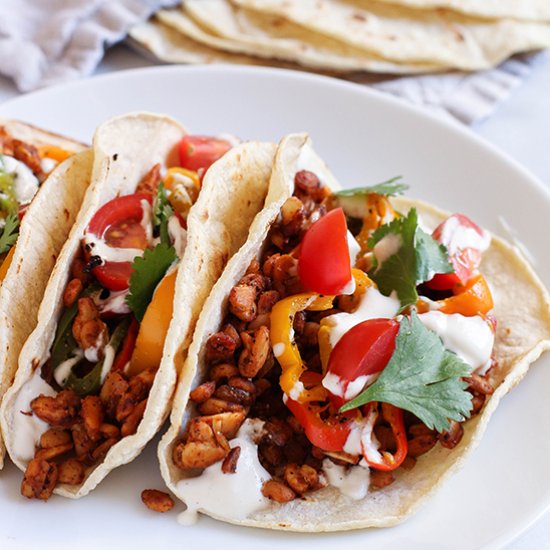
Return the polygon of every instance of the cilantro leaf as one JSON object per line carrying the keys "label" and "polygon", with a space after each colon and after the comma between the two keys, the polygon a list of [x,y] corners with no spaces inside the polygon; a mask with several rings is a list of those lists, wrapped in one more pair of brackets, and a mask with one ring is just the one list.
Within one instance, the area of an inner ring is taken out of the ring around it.
{"label": "cilantro leaf", "polygon": [[168,229],[168,222],[173,213],[173,210],[168,200],[166,190],[163,183],[161,182],[158,187],[156,196],[154,200],[153,209],[153,217],[154,235],[160,237],[160,242],[170,246],[171,244]]}
{"label": "cilantro leaf", "polygon": [[368,275],[375,281],[381,293],[388,296],[395,290],[403,308],[412,305],[417,302],[418,296],[416,286],[432,278],[435,273],[449,273],[454,270],[450,264],[446,248],[438,243],[418,226],[418,218],[417,211],[413,207],[405,217],[399,217],[377,229],[369,240],[368,246],[372,249],[384,238],[393,235],[400,241],[398,249],[388,257],[379,265],[375,255],[373,268]]}
{"label": "cilantro leaf", "polygon": [[138,320],[141,321],[150,302],[157,286],[169,268],[177,258],[175,248],[164,243],[160,243],[153,249],[149,249],[145,250],[143,257],[137,257],[132,264],[133,272],[130,279],[130,289],[126,301]]}
{"label": "cilantro leaf", "polygon": [[344,411],[359,407],[371,401],[386,402],[415,414],[425,425],[440,432],[449,429],[449,420],[462,421],[472,411],[471,394],[466,391],[468,384],[460,378],[471,375],[471,367],[455,354],[445,349],[441,340],[436,334],[425,327],[413,310],[410,318],[406,317],[402,319],[397,337],[395,350],[388,364],[375,382],[353,400],[343,406],[340,410]]}
{"label": "cilantro leaf", "polygon": [[408,185],[399,181],[403,178],[400,175],[384,182],[371,186],[354,188],[352,189],[347,189],[334,193],[338,197],[345,197],[362,196],[370,194],[375,194],[387,196],[399,195],[408,189]]}
{"label": "cilantro leaf", "polygon": [[16,243],[19,233],[19,217],[15,214],[9,214],[5,220],[5,224],[2,232],[0,236],[0,254],[3,254],[9,251],[12,246]]}

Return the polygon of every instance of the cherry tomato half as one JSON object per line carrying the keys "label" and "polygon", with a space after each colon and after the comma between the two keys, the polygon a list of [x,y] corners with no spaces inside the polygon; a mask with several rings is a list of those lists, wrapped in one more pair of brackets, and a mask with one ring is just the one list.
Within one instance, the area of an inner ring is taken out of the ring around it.
{"label": "cherry tomato half", "polygon": [[[430,288],[436,290],[448,290],[457,285],[464,285],[473,275],[481,263],[482,250],[476,247],[464,247],[457,250],[452,254],[450,254],[449,258],[454,269],[454,273],[444,274],[437,274],[429,281],[425,284]],[[465,215],[461,214],[454,214],[443,222],[433,231],[432,235],[434,239],[448,247],[458,234],[466,229],[474,230],[479,236],[480,241],[484,239],[484,231]]]}
{"label": "cherry tomato half", "polygon": [[206,136],[199,136],[187,135],[181,141],[179,145],[179,152],[180,166],[187,169],[199,172],[199,170],[203,173],[217,160],[227,152],[233,146],[227,140]]}
{"label": "cherry tomato half", "polygon": [[327,295],[336,295],[342,292],[346,285],[350,283],[352,279],[349,250],[347,240],[347,227],[345,215],[342,208],[336,208],[321,218],[310,227],[302,239],[298,264],[298,273],[303,286],[309,291]]}
{"label": "cherry tomato half", "polygon": [[[391,359],[395,349],[395,339],[399,330],[399,322],[393,319],[372,319],[363,322],[351,328],[337,343],[330,355],[327,369],[328,373],[338,376],[341,382],[340,386],[345,396],[349,383],[362,376],[374,374],[383,370]],[[331,403],[337,407],[341,407],[346,401],[343,397],[330,394]]]}
{"label": "cherry tomato half", "polygon": [[[152,204],[152,195],[145,193],[136,193],[116,198],[103,205],[96,213],[90,222],[86,232],[94,235],[98,238],[104,240],[106,245],[115,248],[133,248],[143,250],[149,245],[145,231],[141,223],[143,216],[142,200]],[[110,290],[124,290],[129,287],[130,277],[132,273],[131,262],[127,261],[120,262],[106,261],[103,265],[93,268],[92,272],[102,286]],[[92,249],[90,256],[94,253]]]}
{"label": "cherry tomato half", "polygon": [[331,416],[325,420],[321,418],[319,413],[308,404],[302,404],[287,397],[286,405],[304,429],[305,435],[312,444],[324,450],[333,452],[342,451],[350,432],[352,419],[355,415],[349,413],[336,416]]}

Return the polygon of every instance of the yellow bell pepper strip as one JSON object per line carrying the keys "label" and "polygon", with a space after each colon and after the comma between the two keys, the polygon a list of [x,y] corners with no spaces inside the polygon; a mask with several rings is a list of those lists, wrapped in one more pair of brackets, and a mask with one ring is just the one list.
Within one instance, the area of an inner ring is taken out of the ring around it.
{"label": "yellow bell pepper strip", "polygon": [[59,163],[65,160],[74,154],[74,152],[66,150],[60,147],[52,145],[45,145],[38,148],[40,158],[49,158],[54,160]]}
{"label": "yellow bell pepper strip", "polygon": [[304,293],[288,297],[280,301],[273,307],[270,317],[270,335],[271,343],[275,356],[282,368],[282,373],[280,379],[280,385],[283,391],[294,400],[299,402],[318,401],[323,400],[326,396],[326,390],[320,385],[308,390],[303,387],[300,378],[305,369],[300,353],[294,339],[293,323],[296,313],[303,310],[318,311],[324,311],[332,307],[334,296],[323,296],[313,293]]}
{"label": "yellow bell pepper strip", "polygon": [[[442,313],[451,314],[457,313],[466,316],[473,316],[486,314],[493,308],[494,304],[490,289],[486,280],[480,273],[470,279],[464,286],[459,285],[455,286],[454,290],[456,294],[448,298],[436,302],[440,306],[436,309]],[[418,313],[423,313],[429,310],[428,305],[420,299],[417,303],[417,309]]]}
{"label": "yellow bell pepper strip", "polygon": [[173,312],[173,304],[177,271],[173,271],[164,277],[159,284],[141,322],[134,350],[127,373],[132,376],[150,368],[158,368],[161,362],[166,335]]}
{"label": "yellow bell pepper strip", "polygon": [[3,281],[12,262],[15,251],[16,246],[12,246],[5,257],[1,265],[0,266],[0,283]]}
{"label": "yellow bell pepper strip", "polygon": [[[201,187],[200,180],[197,172],[180,167],[173,167],[168,170],[164,180],[165,187],[169,192],[169,196],[168,200],[176,212],[185,218],[190,208],[197,198]],[[193,185],[182,183],[182,179],[189,182]]]}
{"label": "yellow bell pepper strip", "polygon": [[[321,319],[320,327],[318,334],[318,342],[321,362],[323,370],[323,373],[326,373],[329,357],[332,349],[330,343],[330,327],[328,326]],[[366,273],[359,269],[353,268],[352,271],[352,276],[355,278],[356,288],[352,295],[352,299],[357,299],[364,294],[367,288],[375,284],[368,276]]]}

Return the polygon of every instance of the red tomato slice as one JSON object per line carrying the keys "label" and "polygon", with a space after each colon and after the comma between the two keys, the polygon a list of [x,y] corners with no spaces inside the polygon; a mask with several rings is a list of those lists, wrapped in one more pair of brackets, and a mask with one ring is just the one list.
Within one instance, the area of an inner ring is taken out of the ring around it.
{"label": "red tomato slice", "polygon": [[[453,254],[450,254],[449,258],[455,271],[454,273],[446,274],[437,274],[429,281],[425,284],[430,288],[436,290],[448,290],[459,284],[464,285],[473,275],[478,268],[481,261],[482,252],[479,248],[471,247],[459,249]],[[459,231],[463,231],[466,227],[472,229],[479,234],[480,239],[484,239],[484,231],[476,224],[466,216],[462,214],[454,214],[443,222],[433,231],[432,235],[434,239],[448,247]]]}
{"label": "red tomato slice", "polygon": [[310,227],[302,239],[298,264],[298,273],[303,286],[309,291],[327,295],[339,295],[352,279],[349,250],[347,240],[347,227],[345,215],[341,207],[330,212],[321,218]]}
{"label": "red tomato slice", "polygon": [[353,416],[349,415],[340,415],[336,417],[332,416],[325,420],[320,417],[318,413],[311,409],[307,404],[302,404],[287,397],[286,405],[304,429],[305,435],[312,444],[324,450],[333,452],[342,451],[348,437]]}
{"label": "red tomato slice", "polygon": [[[345,396],[349,383],[362,376],[378,373],[384,369],[390,360],[395,349],[395,339],[399,330],[399,322],[393,319],[372,319],[363,322],[351,328],[337,343],[330,355],[328,364],[327,372],[340,377],[340,386]],[[331,403],[337,407],[341,407],[346,401],[342,396],[330,394]]]}
{"label": "red tomato slice", "polygon": [[203,173],[217,160],[227,152],[233,146],[227,140],[206,136],[196,136],[188,135],[183,138],[179,145],[179,150],[180,166],[184,168],[198,172],[200,169]]}
{"label": "red tomato slice", "polygon": [[[141,224],[143,213],[142,201],[145,200],[152,205],[152,195],[145,193],[137,193],[115,198],[104,205],[98,210],[88,225],[87,232],[93,234],[97,237],[104,240],[107,245],[116,248],[135,248],[143,250],[149,245],[145,231]],[[93,268],[92,272],[102,286],[112,291],[124,290],[129,287],[130,277],[132,273],[131,262],[118,262],[106,261],[103,265]],[[93,255],[93,250],[89,253]]]}

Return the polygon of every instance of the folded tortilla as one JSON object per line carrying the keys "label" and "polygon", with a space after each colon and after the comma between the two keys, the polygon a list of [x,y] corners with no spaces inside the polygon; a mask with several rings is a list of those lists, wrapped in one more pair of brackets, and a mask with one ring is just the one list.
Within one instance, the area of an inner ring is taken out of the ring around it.
{"label": "folded tortilla", "polygon": [[[27,210],[19,228],[19,234],[11,262],[4,279],[0,284],[0,401],[12,383],[17,369],[17,359],[24,343],[36,324],[36,316],[47,282],[56,260],[74,222],[90,180],[91,168],[91,154],[85,145],[19,121],[0,119],[0,125],[12,137],[37,147],[54,146],[76,154],[57,167],[41,185]],[[0,432],[0,470],[3,466],[5,450],[2,434]]]}
{"label": "folded tortilla", "polygon": [[[164,355],[148,398],[146,410],[135,434],[123,438],[110,449],[102,462],[91,467],[81,485],[59,485],[54,493],[71,498],[79,498],[90,492],[113,469],[134,459],[159,429],[168,413],[179,370],[201,307],[228,260],[246,240],[248,228],[254,217],[263,207],[273,163],[274,145],[251,142],[235,146],[206,172],[198,199],[187,218],[187,246],[178,268],[172,324],[165,341]],[[71,264],[80,247],[81,238],[91,219],[100,207],[117,196],[133,193],[138,183],[154,164],[166,165],[186,130],[172,118],[146,113],[133,113],[112,119],[99,127],[94,137],[92,182],[69,238],[62,250],[45,293],[38,316],[38,325],[27,341],[20,356],[18,373],[13,386],[6,395],[0,411],[8,451],[15,464],[23,471],[34,453],[34,445],[41,432],[38,427],[31,436],[18,429],[21,411],[30,411],[30,402],[36,395],[29,390],[38,379],[38,385],[46,383],[39,379],[39,368],[47,361],[63,305],[63,293],[70,278]]]}
{"label": "folded tortilla", "polygon": [[[498,326],[495,345],[497,365],[490,372],[490,380],[495,388],[480,414],[465,422],[463,440],[451,451],[439,445],[417,459],[415,467],[409,471],[396,471],[396,482],[383,489],[368,493],[362,500],[355,500],[341,494],[339,490],[330,486],[285,504],[271,502],[267,508],[244,517],[237,517],[230,503],[214,512],[196,507],[197,511],[234,524],[266,528],[310,532],[350,530],[358,528],[391,526],[402,521],[415,511],[422,502],[430,496],[445,479],[460,467],[477,446],[485,431],[488,421],[502,397],[522,379],[530,365],[545,350],[550,349],[550,303],[548,293],[529,265],[514,248],[494,236],[490,248],[484,255],[481,270],[490,285],[495,303],[494,312]],[[295,173],[300,169],[307,169],[317,174],[321,181],[333,189],[337,188],[334,179],[313,151],[305,135],[292,135],[282,140],[277,153],[266,207],[254,220],[248,241],[229,263],[222,277],[215,286],[202,311],[175,396],[170,428],[160,443],[159,454],[162,474],[169,488],[186,504],[193,506],[186,480],[190,475],[176,467],[172,460],[172,447],[184,433],[189,420],[194,414],[194,405],[188,401],[189,392],[204,381],[208,370],[205,358],[205,345],[209,337],[219,330],[226,313],[229,292],[240,280],[252,260],[259,257],[270,226],[276,221],[281,206],[293,191]],[[394,199],[396,209],[404,212],[413,206],[417,209],[427,229],[434,228],[449,215],[419,200]]]}

